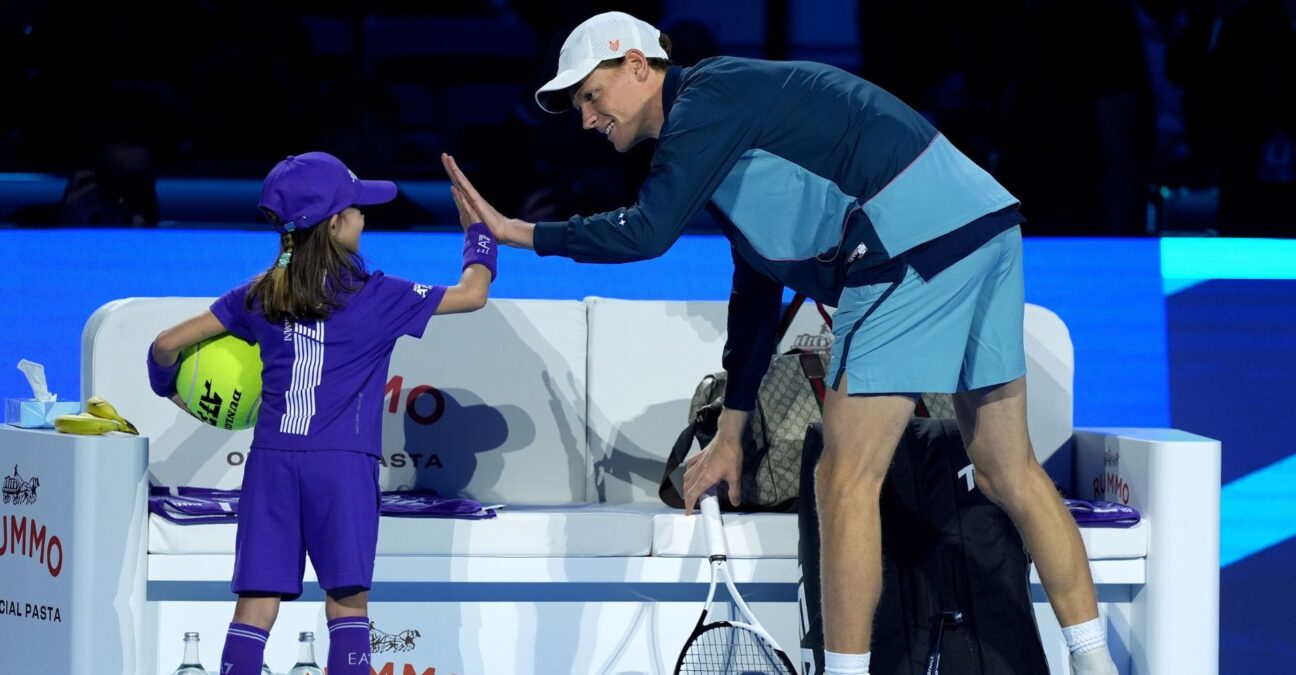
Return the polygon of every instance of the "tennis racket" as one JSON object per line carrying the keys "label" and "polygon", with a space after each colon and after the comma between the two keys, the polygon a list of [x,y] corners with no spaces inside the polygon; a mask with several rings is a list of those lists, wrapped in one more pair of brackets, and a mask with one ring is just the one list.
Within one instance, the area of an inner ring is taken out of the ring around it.
{"label": "tennis racket", "polygon": [[[711,573],[708,594],[695,628],[682,649],[674,671],[678,675],[795,675],[796,671],[788,657],[752,613],[736,588],[727,567],[727,552],[716,494],[713,487],[700,500],[700,510],[708,548]],[[737,620],[707,622],[716,591],[717,581],[722,580],[739,612]]]}

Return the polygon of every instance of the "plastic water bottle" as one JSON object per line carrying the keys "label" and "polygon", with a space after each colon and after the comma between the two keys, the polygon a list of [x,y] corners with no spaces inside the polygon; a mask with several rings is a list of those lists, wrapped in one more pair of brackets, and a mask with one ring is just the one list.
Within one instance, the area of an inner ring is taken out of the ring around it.
{"label": "plastic water bottle", "polygon": [[174,671],[174,675],[206,675],[206,672],[200,662],[199,655],[199,632],[186,632],[184,635],[184,649],[182,661],[178,669]]}
{"label": "plastic water bottle", "polygon": [[299,637],[299,653],[297,662],[287,675],[324,675],[323,670],[316,664],[314,649],[314,632],[300,632]]}

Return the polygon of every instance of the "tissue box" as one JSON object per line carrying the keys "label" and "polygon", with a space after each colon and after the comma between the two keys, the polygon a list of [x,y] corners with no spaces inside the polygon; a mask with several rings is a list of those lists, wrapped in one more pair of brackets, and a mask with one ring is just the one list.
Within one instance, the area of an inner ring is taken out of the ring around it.
{"label": "tissue box", "polygon": [[54,419],[63,414],[75,414],[81,412],[81,403],[77,401],[66,401],[44,402],[33,399],[7,398],[5,407],[6,411],[5,422],[10,425],[25,428],[54,428]]}

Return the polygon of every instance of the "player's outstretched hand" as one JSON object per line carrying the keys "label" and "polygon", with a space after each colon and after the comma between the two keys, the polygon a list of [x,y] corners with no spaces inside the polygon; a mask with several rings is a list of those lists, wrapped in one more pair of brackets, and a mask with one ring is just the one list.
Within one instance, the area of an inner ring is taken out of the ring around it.
{"label": "player's outstretched hand", "polygon": [[[443,165],[465,207],[478,216],[478,221],[482,222],[490,229],[496,240],[503,244],[525,248],[532,248],[532,236],[533,224],[506,217],[499,212],[482,197],[459,167],[452,156],[443,153],[441,157]],[[461,221],[464,211],[461,207]]]}

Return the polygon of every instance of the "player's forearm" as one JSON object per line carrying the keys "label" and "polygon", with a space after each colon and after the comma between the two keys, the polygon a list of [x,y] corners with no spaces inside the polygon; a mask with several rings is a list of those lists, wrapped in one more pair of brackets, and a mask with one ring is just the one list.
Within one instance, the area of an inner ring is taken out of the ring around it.
{"label": "player's forearm", "polygon": [[750,416],[750,411],[741,410],[730,408],[723,408],[717,422],[717,436],[725,436],[737,442],[741,437]]}
{"label": "player's forearm", "polygon": [[665,224],[676,222],[668,217],[653,221],[641,207],[637,206],[586,216],[577,215],[565,221],[540,222],[534,226],[533,239],[534,250],[541,256],[556,255],[587,263],[612,264],[648,260],[662,255],[678,237],[683,228]]}
{"label": "player's forearm", "polygon": [[530,250],[534,250],[534,236],[535,224],[517,219],[510,219],[505,222],[503,237],[501,242],[508,246]]}

